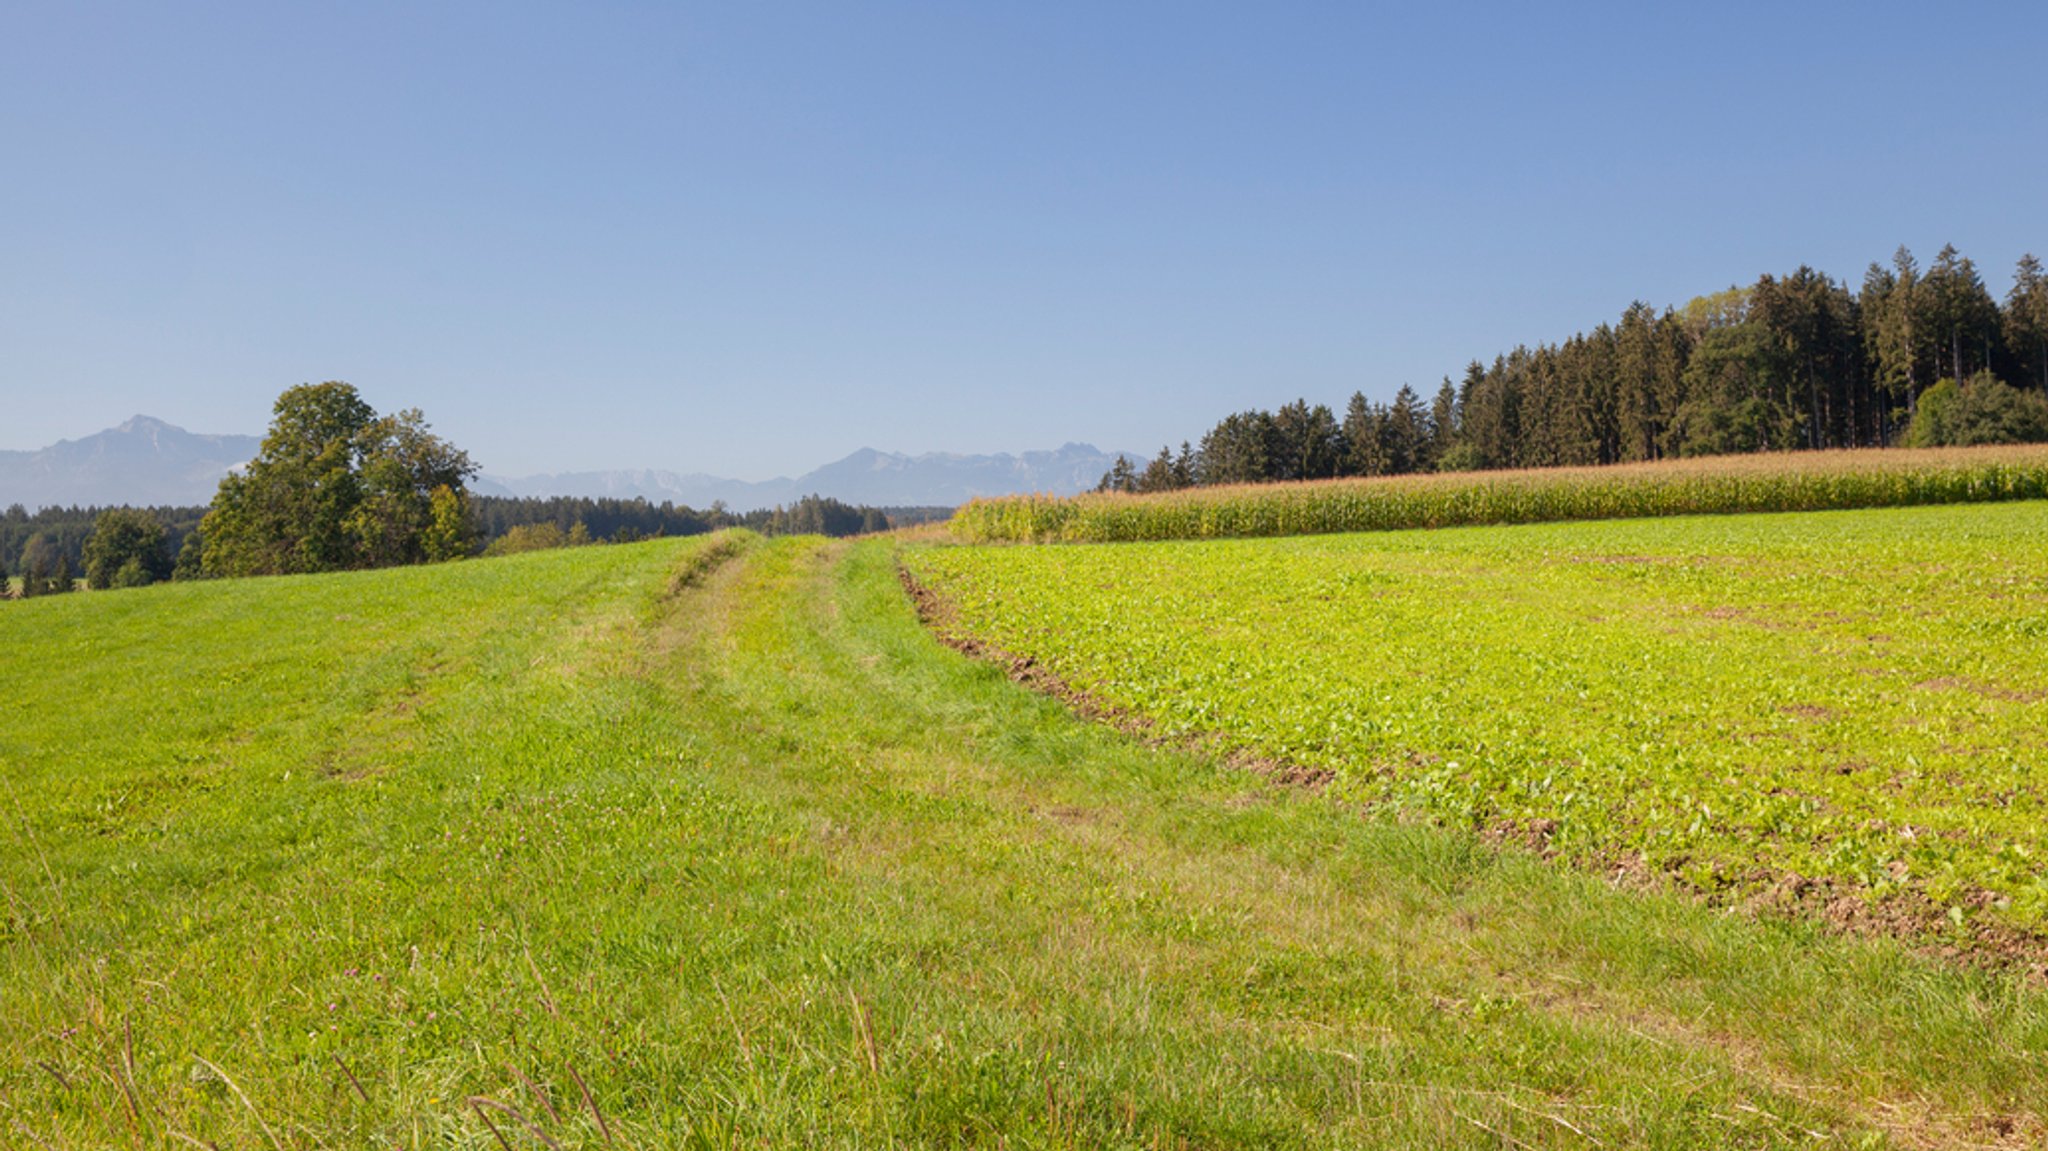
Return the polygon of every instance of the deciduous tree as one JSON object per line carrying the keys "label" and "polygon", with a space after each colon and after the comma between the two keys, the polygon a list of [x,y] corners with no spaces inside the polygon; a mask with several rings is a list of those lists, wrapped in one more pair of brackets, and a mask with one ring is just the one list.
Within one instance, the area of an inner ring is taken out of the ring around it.
{"label": "deciduous tree", "polygon": [[290,388],[276,401],[273,424],[256,459],[241,473],[225,478],[201,527],[205,535],[204,571],[213,575],[278,574],[408,564],[463,554],[455,544],[467,537],[445,522],[436,530],[435,492],[447,489],[439,515],[466,514],[466,482],[476,471],[467,455],[433,434],[416,408],[381,419],[348,383],[331,382]]}
{"label": "deciduous tree", "polygon": [[118,587],[141,586],[169,578],[173,566],[167,548],[166,528],[155,516],[134,508],[110,508],[100,513],[95,521],[92,535],[85,543],[82,557],[87,587],[97,590]]}

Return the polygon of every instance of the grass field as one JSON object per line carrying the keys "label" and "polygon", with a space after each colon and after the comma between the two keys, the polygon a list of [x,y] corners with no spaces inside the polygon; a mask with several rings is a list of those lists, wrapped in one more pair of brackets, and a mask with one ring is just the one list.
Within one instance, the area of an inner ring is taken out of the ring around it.
{"label": "grass field", "polygon": [[1617,466],[1439,474],[1203,488],[1149,495],[1093,494],[1069,498],[1022,496],[974,500],[948,523],[953,537],[964,542],[1119,542],[1254,537],[1687,515],[1856,509],[2048,498],[2048,445],[1922,450],[1891,449],[1724,456]]}
{"label": "grass field", "polygon": [[[1919,919],[1916,929],[1967,941],[1993,927],[2048,933],[2048,502],[2001,505],[1327,536],[1289,540],[1056,548],[945,548],[916,552],[914,569],[955,607],[962,632],[1039,665],[1078,691],[1174,734],[1214,733],[1240,751],[1334,773],[1344,793],[1470,828],[1515,828],[1574,858],[1609,863],[1639,860],[1705,888],[1820,909],[1839,918]],[[2017,953],[2039,966],[2048,953],[2037,941]]]}
{"label": "grass field", "polygon": [[0,1144],[28,1147],[1558,1147],[2027,1146],[2048,1135],[2048,995],[2035,985],[1788,923],[1755,922],[1654,893],[1632,893],[1454,830],[1361,818],[1355,807],[1186,751],[1144,747],[937,645],[898,586],[894,546],[739,536],[551,552],[423,569],[184,585],[29,601],[0,608],[11,700],[0,714]]}

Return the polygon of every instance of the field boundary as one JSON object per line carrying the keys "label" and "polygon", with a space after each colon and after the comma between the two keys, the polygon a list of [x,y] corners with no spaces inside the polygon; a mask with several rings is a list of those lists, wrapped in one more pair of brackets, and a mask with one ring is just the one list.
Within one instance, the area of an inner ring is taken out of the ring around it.
{"label": "field boundary", "polygon": [[2048,499],[2048,445],[1927,450],[1881,449],[1716,457],[1603,467],[1442,474],[1210,487],[1146,495],[1094,493],[1071,497],[1036,495],[976,499],[957,511],[948,528],[960,542],[1117,542],[1238,538],[1653,517],[1837,510]]}
{"label": "field boundary", "polygon": [[[2048,986],[2048,937],[1974,918],[1963,926],[1968,945],[1953,942],[1956,927],[1933,900],[1910,888],[1889,893],[1874,903],[1859,897],[1854,888],[1827,878],[1759,868],[1737,886],[1716,889],[1688,880],[1678,867],[1656,867],[1636,852],[1565,853],[1551,845],[1549,821],[1506,819],[1467,829],[1492,850],[1521,850],[1605,880],[1613,888],[1679,894],[1707,906],[1730,909],[1755,917],[1813,924],[1835,935],[1893,940],[1938,960],[1999,972],[2020,974],[2034,984]],[[1148,717],[1075,687],[1036,659],[1004,650],[959,629],[953,603],[924,583],[898,559],[897,575],[922,625],[939,643],[976,661],[999,668],[1012,682],[1059,701],[1081,718],[1107,725],[1148,746],[1214,757],[1232,769],[1255,773],[1278,785],[1327,794],[1338,777],[1333,770],[1248,752],[1220,732],[1162,735]],[[1329,797],[1356,810],[1362,818],[1420,819],[1447,829],[1453,825],[1401,806],[1339,795]]]}

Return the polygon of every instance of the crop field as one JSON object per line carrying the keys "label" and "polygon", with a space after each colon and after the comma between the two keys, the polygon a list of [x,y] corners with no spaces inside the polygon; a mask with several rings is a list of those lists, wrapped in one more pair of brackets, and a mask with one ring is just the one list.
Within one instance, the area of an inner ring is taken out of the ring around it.
{"label": "crop field", "polygon": [[1206,735],[1241,753],[1330,774],[1341,793],[1456,826],[1506,832],[1585,863],[1672,873],[1696,887],[1870,927],[1902,928],[1955,945],[1989,944],[2039,968],[2048,953],[2048,661],[2048,502],[1329,536],[1283,540],[1029,548],[930,548],[911,554],[913,572],[952,607],[951,627],[1168,736]]}
{"label": "crop field", "polygon": [[1274,536],[1705,514],[1834,510],[2048,498],[2048,445],[1906,451],[1893,449],[1715,457],[1620,466],[1445,474],[1204,488],[1150,495],[1093,494],[1074,497],[1020,496],[975,500],[955,514],[949,529],[962,542],[1120,542]]}
{"label": "crop field", "polygon": [[[1144,622],[1151,592],[1198,551],[959,549],[736,534],[354,574],[178,584],[0,604],[8,683],[0,741],[0,1146],[31,1148],[1142,1148],[2029,1147],[2048,1137],[2048,991],[2022,973],[1949,963],[1883,938],[1845,938],[1796,921],[1733,916],[1659,890],[1629,890],[1451,827],[1361,817],[1356,804],[1241,769],[1206,747],[1149,746],[938,644],[898,582],[903,557],[998,625],[973,588],[1071,563],[1070,593]],[[1901,653],[1932,628],[1963,633],[1967,665],[1871,680],[1914,754],[1943,756],[1938,739],[1982,747],[2025,724],[2026,664],[1999,632],[2040,586],[1870,519],[1883,564],[1963,606],[1924,618],[1885,609]],[[1715,562],[1654,563],[1656,536],[1621,528],[1585,565],[1531,537],[1380,537],[1381,551],[1302,567],[1298,543],[1219,553],[1296,586],[1295,608],[1380,591],[1397,603],[1426,572],[1475,593],[1510,554],[1533,549],[1609,591],[1734,578]],[[1652,717],[1609,694],[1656,647],[1649,638],[1581,683],[1602,738],[1654,743]],[[1770,619],[1802,622],[1809,578],[1798,547],[1752,575]],[[2036,522],[2009,506],[1967,521],[1912,520],[1996,552]],[[1774,711],[1755,745],[1864,738],[1845,720]],[[1414,744],[1430,721],[1418,697],[1374,712]],[[1254,629],[1218,602],[1191,635],[1218,644]],[[1511,666],[1510,655],[1443,647],[1432,658],[1449,671]],[[1655,631],[1613,594],[1586,629]],[[1746,552],[1735,521],[1672,550]],[[1443,593],[1435,601],[1477,628],[1484,597]],[[2017,822],[2019,811],[1986,782],[1982,818]],[[1739,621],[1677,612],[1669,626],[1706,634]],[[1693,718],[1738,715],[1736,703],[1703,697]],[[1216,719],[1251,698],[1216,691]],[[1469,762],[1510,744],[1499,726]]]}

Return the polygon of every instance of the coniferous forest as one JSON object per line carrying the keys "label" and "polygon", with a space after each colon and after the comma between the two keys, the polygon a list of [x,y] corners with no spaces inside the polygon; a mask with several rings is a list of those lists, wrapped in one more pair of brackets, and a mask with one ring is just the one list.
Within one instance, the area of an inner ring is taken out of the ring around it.
{"label": "coniferous forest", "polygon": [[1102,490],[1153,491],[1192,486],[1458,470],[1594,465],[1743,452],[2048,440],[2048,277],[2034,255],[2021,258],[2002,302],[1994,297],[1971,261],[1949,246],[1924,270],[1904,246],[1886,263],[1872,263],[1856,287],[1804,266],[1660,311],[1637,301],[1617,319],[1557,344],[1516,348],[1487,364],[1475,359],[1455,383],[1448,376],[1430,399],[1405,384],[1389,404],[1354,393],[1342,415],[1306,401],[1228,415],[1195,445],[1164,449],[1147,466],[1123,463],[1102,478]]}

